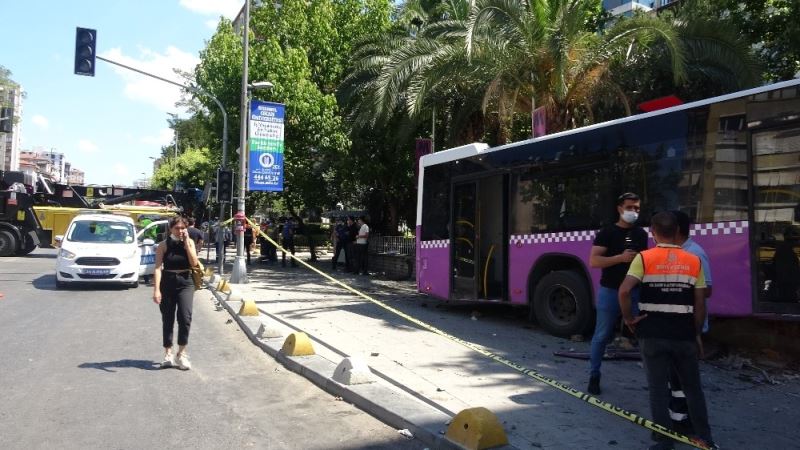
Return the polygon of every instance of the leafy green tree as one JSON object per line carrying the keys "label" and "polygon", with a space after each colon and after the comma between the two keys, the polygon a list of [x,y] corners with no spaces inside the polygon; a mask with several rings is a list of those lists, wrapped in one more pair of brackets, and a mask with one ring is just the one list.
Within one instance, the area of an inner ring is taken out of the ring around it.
{"label": "leafy green tree", "polygon": [[187,187],[197,187],[202,188],[205,184],[207,180],[213,179],[217,165],[220,163],[208,148],[204,147],[202,148],[188,148],[176,158],[172,157],[165,160],[159,168],[155,171],[151,181],[151,187],[161,189],[172,189],[177,181]]}
{"label": "leafy green tree", "polygon": [[428,9],[436,14],[417,14],[410,22],[418,25],[415,33],[403,35],[402,31],[365,42],[355,53],[355,63],[343,86],[346,92],[359,92],[363,101],[352,110],[355,123],[371,117],[389,117],[403,107],[412,118],[436,102],[452,105],[450,119],[454,124],[475,123],[471,114],[478,100],[483,115],[483,128],[489,141],[497,144],[508,142],[519,124],[528,122],[533,108],[546,107],[549,131],[557,131],[594,122],[597,108],[608,103],[616,104],[626,114],[631,114],[631,102],[619,79],[631,66],[652,54],[666,68],[671,84],[685,84],[692,67],[686,66],[690,57],[698,70],[736,74],[751,65],[738,59],[742,45],[720,40],[731,38],[729,34],[702,32],[703,28],[649,15],[620,18],[600,31],[604,18],[598,0],[494,0],[453,1]]}
{"label": "leafy green tree", "polygon": [[689,10],[694,17],[700,16],[708,20],[731,23],[740,31],[748,44],[752,45],[764,67],[763,80],[773,82],[791,79],[800,75],[800,12],[800,2],[793,0],[689,0],[683,9]]}
{"label": "leafy green tree", "polygon": [[[388,22],[389,5],[386,0],[347,1],[314,0],[310,2],[290,0],[277,5],[264,3],[253,10],[251,27],[249,77],[251,81],[270,80],[275,86],[270,92],[255,92],[255,98],[284,103],[286,107],[285,152],[285,191],[279,194],[251,193],[249,205],[267,205],[277,195],[294,215],[309,207],[327,209],[333,207],[347,187],[335,182],[335,170],[338,161],[347,160],[350,142],[333,91],[339,80],[352,42],[365,33],[372,32],[377,24]],[[228,108],[230,136],[235,149],[239,128],[238,111],[242,53],[241,38],[232,28],[231,23],[223,20],[212,38],[201,53],[201,61],[195,71],[195,77],[200,86],[212,93]],[[197,96],[208,111],[212,129],[221,129],[221,122],[210,100]],[[231,164],[235,164],[236,154],[231,152]]]}

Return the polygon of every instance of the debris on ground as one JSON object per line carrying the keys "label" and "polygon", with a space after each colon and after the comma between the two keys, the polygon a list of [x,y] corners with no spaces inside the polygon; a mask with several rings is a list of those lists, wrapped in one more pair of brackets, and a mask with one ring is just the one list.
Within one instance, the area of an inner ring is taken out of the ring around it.
{"label": "debris on ground", "polygon": [[574,334],[570,336],[570,341],[575,342],[583,342],[584,340],[584,336],[581,334]]}
{"label": "debris on ground", "polygon": [[402,430],[398,430],[398,433],[403,436],[407,439],[409,440],[414,439],[414,437],[412,433],[407,429],[400,429]]}

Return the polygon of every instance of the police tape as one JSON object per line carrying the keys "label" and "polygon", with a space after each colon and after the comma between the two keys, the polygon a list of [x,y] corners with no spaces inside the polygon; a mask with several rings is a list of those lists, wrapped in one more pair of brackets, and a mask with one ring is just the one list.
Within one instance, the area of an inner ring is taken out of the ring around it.
{"label": "police tape", "polygon": [[434,326],[424,322],[390,306],[383,302],[355,289],[323,272],[288,252],[280,245],[264,233],[248,218],[247,220],[253,228],[259,230],[259,234],[279,250],[309,269],[346,290],[426,330],[434,333],[459,344],[531,378],[557,389],[578,399],[647,429],[702,450],[709,450],[708,446],[702,441],[698,441],[660,425],[648,419],[599,399],[539,373],[534,370],[513,362],[495,353],[486,350],[477,345],[450,334]]}

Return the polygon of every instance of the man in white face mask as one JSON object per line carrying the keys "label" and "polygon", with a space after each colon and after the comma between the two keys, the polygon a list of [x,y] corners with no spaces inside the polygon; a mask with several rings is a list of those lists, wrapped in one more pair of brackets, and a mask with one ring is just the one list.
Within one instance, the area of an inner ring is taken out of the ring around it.
{"label": "man in white face mask", "polygon": [[589,261],[591,267],[603,269],[599,287],[597,291],[595,331],[591,342],[590,361],[590,379],[587,391],[593,395],[600,395],[600,368],[607,344],[613,339],[615,327],[618,323],[621,313],[618,301],[618,290],[625,277],[631,262],[639,252],[648,249],[648,235],[641,227],[636,225],[640,208],[640,200],[637,194],[628,192],[618,197],[617,202],[618,221],[601,229],[597,234],[592,246]]}

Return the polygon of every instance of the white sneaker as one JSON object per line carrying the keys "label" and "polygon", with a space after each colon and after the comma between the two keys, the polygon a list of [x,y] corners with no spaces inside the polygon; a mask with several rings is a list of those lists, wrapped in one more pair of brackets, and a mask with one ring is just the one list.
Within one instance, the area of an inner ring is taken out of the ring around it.
{"label": "white sneaker", "polygon": [[175,364],[174,361],[172,353],[166,353],[164,357],[160,367],[163,368],[169,368],[174,367]]}
{"label": "white sneaker", "polygon": [[183,353],[178,354],[177,361],[178,368],[182,370],[190,370],[191,368],[191,363],[189,359],[188,354],[185,352],[181,352]]}

